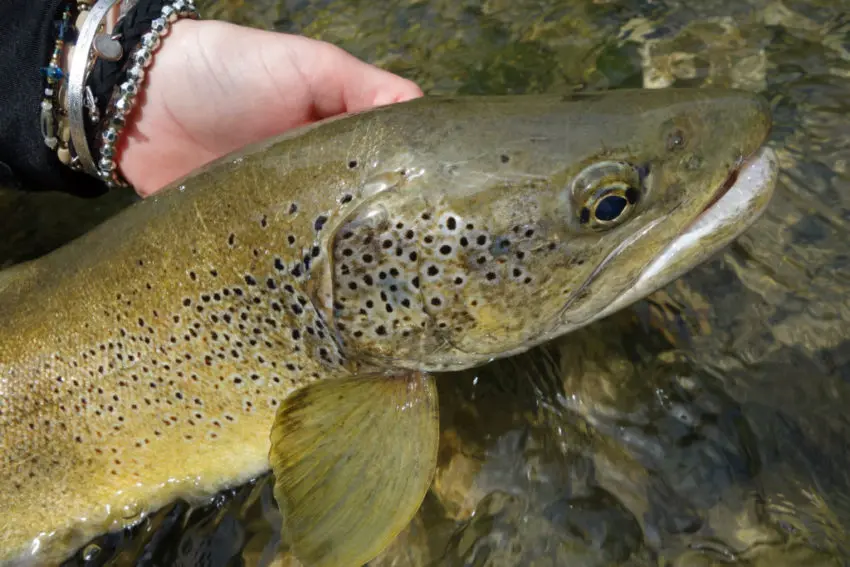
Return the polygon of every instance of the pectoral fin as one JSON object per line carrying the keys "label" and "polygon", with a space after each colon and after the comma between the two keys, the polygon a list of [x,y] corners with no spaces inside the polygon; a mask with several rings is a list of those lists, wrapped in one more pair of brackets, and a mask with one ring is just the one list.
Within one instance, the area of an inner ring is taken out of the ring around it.
{"label": "pectoral fin", "polygon": [[270,460],[275,478],[274,494],[283,514],[283,540],[289,542],[296,557],[307,567],[359,567],[379,554],[413,518],[430,486],[436,465],[439,431],[437,393],[434,378],[412,372],[404,375],[372,375],[316,382],[290,395],[279,410],[271,434]]}

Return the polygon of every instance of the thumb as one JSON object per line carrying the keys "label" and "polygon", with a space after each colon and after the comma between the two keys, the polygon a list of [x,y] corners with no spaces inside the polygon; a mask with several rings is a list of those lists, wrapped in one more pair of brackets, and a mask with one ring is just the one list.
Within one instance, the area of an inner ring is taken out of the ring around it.
{"label": "thumb", "polygon": [[312,95],[314,109],[318,119],[346,112],[356,112],[379,106],[408,100],[422,96],[422,91],[415,83],[360,60],[340,48],[328,43],[299,36],[287,36],[287,44],[292,51],[290,58],[306,82]]}

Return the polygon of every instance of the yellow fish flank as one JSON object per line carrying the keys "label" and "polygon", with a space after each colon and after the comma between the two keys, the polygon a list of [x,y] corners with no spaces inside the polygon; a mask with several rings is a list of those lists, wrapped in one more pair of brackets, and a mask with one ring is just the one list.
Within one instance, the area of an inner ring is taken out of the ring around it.
{"label": "yellow fish flank", "polygon": [[430,371],[464,369],[528,349],[629,305],[701,262],[736,238],[765,208],[776,180],[775,156],[762,146],[770,127],[769,112],[761,98],[737,91],[667,90],[560,96],[425,98],[303,128],[218,160],[47,256],[0,274],[0,564],[23,565],[60,562],[96,535],[127,525],[180,497],[196,502],[274,469],[276,498],[284,513],[284,537],[304,565],[361,565],[381,551],[415,514],[434,473],[438,435],[436,393]]}

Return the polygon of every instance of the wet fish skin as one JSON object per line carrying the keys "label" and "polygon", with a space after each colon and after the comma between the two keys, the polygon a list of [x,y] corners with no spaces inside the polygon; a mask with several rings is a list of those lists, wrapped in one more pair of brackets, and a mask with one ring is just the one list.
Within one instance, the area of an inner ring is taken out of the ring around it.
{"label": "wet fish skin", "polygon": [[[769,128],[769,113],[760,97],[729,91],[626,91],[584,96],[426,98],[304,128],[221,159],[125,211],[58,251],[0,276],[0,563],[56,562],[97,534],[137,521],[141,515],[178,498],[199,499],[268,471],[269,435],[277,408],[290,393],[317,380],[351,377],[367,371],[460,369],[528,348],[545,337],[569,331],[620,295],[660,248],[693,221],[739,161],[761,146]],[[605,230],[589,230],[580,223],[582,200],[566,188],[583,169],[602,161],[631,164],[650,171],[628,219]],[[653,232],[635,240],[651,224]]]}

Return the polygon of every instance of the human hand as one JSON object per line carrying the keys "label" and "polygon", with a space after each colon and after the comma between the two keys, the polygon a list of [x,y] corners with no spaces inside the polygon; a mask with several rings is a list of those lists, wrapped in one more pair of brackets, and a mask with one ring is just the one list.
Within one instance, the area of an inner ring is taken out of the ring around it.
{"label": "human hand", "polygon": [[181,20],[175,23],[154,57],[137,104],[119,143],[117,161],[121,173],[140,195],[148,196],[201,165],[241,147],[304,124],[342,113],[361,111],[372,107],[411,99],[423,95],[416,84],[361,61],[331,44],[298,36],[264,31],[216,21]]}

